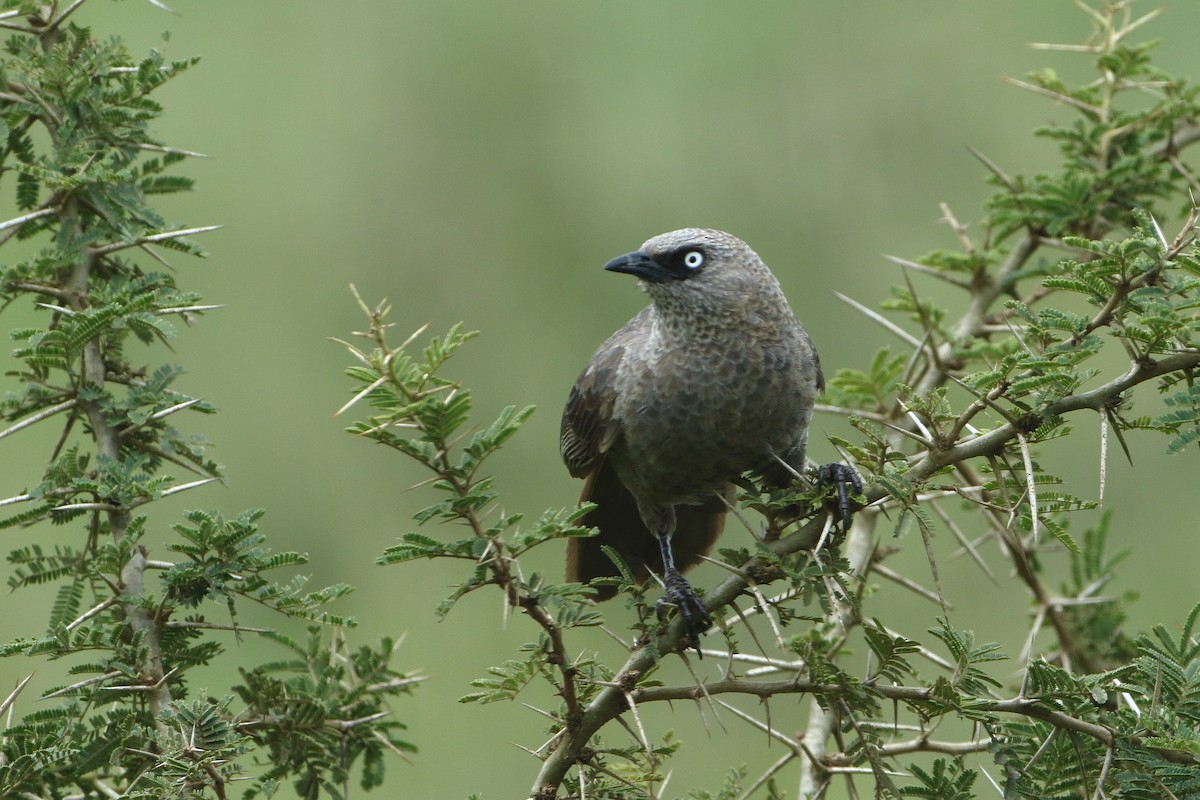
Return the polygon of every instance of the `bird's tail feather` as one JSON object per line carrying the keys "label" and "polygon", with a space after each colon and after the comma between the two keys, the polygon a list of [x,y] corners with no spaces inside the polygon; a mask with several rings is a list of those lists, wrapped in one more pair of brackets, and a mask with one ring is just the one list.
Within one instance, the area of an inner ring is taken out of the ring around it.
{"label": "bird's tail feather", "polygon": [[[582,525],[599,528],[600,534],[587,538],[572,538],[568,541],[566,579],[573,582],[588,582],[594,578],[619,576],[619,570],[601,548],[606,545],[615,549],[632,571],[639,585],[648,579],[651,571],[662,574],[662,562],[657,540],[642,520],[635,500],[606,459],[585,481],[581,501],[596,503],[597,507],[583,518]],[[676,505],[676,529],[671,541],[677,567],[683,573],[698,564],[710,550],[723,529],[727,505],[721,498],[715,495],[699,505]],[[616,587],[597,586],[597,600],[607,600],[616,594]],[[732,497],[732,486],[725,489],[727,497]]]}

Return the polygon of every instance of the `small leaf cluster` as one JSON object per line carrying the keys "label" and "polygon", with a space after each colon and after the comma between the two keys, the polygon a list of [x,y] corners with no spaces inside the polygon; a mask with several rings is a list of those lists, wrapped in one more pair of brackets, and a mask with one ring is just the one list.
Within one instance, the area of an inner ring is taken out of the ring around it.
{"label": "small leaf cluster", "polygon": [[[1058,142],[1063,164],[1058,172],[1011,178],[995,175],[992,182],[1005,188],[989,202],[993,222],[1002,234],[1032,225],[1051,236],[1077,233],[1095,240],[1114,227],[1130,226],[1132,210],[1146,206],[1147,199],[1167,197],[1177,190],[1178,172],[1162,154],[1175,148],[1174,136],[1182,124],[1196,123],[1197,86],[1165,73],[1151,61],[1157,41],[1133,42],[1131,37],[1115,36],[1106,47],[1094,48],[1094,68],[1101,79],[1074,87],[1063,82],[1052,69],[1037,70],[1019,84],[1050,97],[1078,112],[1071,123],[1049,124],[1037,130],[1037,135]],[[1135,93],[1149,100],[1151,107],[1113,102],[1117,96]],[[1098,34],[1114,31],[1114,19],[1098,20]],[[1121,13],[1127,12],[1129,3],[1122,3]]]}
{"label": "small leaf cluster", "polygon": [[406,727],[390,713],[387,699],[410,692],[417,680],[394,669],[391,664],[399,643],[386,638],[376,647],[351,647],[344,635],[336,631],[332,645],[326,642],[321,628],[313,626],[306,641],[297,641],[278,633],[269,636],[287,650],[288,658],[242,671],[243,683],[234,689],[246,707],[235,719],[237,729],[261,747],[269,767],[247,794],[248,798],[270,793],[271,784],[291,779],[300,798],[346,797],[352,766],[361,765],[360,785],[366,790],[383,784],[386,755],[416,752],[416,746],[397,735]]}
{"label": "small leaf cluster", "polygon": [[926,798],[928,800],[970,800],[976,796],[972,790],[978,776],[977,772],[965,768],[960,760],[949,761],[940,758],[935,760],[930,770],[923,769],[918,765],[910,765],[910,770],[920,785],[902,786],[898,792],[900,797]]}
{"label": "small leaf cluster", "polygon": [[173,702],[171,710],[172,728],[161,735],[151,730],[145,753],[157,756],[131,785],[126,795],[133,798],[188,798],[203,793],[210,784],[224,785],[245,777],[238,761],[250,748],[250,738],[239,732],[230,719],[230,698],[218,699],[202,697],[189,703]]}
{"label": "small leaf cluster", "polygon": [[[149,125],[163,110],[151,94],[195,65],[199,59],[168,60],[160,49],[136,60],[118,38],[97,39],[90,29],[56,19],[40,20],[34,17],[29,22],[42,25],[47,35],[13,35],[7,40],[0,72],[9,93],[0,116],[4,143],[0,150],[0,177],[14,182],[18,208],[26,212],[66,203],[77,204],[91,224],[64,231],[50,214],[26,221],[17,234],[23,238],[50,232],[58,241],[32,258],[0,270],[0,282],[51,280],[71,269],[71,261],[62,259],[63,251],[131,241],[165,230],[165,220],[149,205],[148,196],[189,190],[193,181],[165,173],[187,155],[167,147],[153,137]],[[39,126],[51,135],[51,148],[38,149],[34,133]],[[166,246],[199,255],[200,251],[193,244],[175,241]]]}
{"label": "small leaf cluster", "polygon": [[168,545],[168,549],[183,555],[164,573],[163,582],[166,601],[193,609],[206,599],[226,602],[233,614],[233,600],[243,598],[295,618],[329,624],[354,626],[354,620],[327,611],[323,607],[353,590],[349,585],[339,584],[304,593],[305,578],[297,576],[285,584],[271,582],[265,576],[270,571],[307,564],[306,555],[294,552],[272,552],[265,547],[265,536],[258,531],[257,523],[264,511],[248,511],[229,521],[218,514],[196,511],[187,512],[185,516],[191,525],[177,524],[172,527],[181,537],[181,541]]}

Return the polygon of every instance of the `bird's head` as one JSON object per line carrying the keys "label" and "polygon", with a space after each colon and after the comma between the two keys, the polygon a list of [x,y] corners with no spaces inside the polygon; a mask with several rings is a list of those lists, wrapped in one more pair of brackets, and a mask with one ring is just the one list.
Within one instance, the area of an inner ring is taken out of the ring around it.
{"label": "bird's head", "polygon": [[710,229],[688,228],[658,235],[646,241],[639,250],[621,256],[607,263],[604,269],[636,276],[660,312],[670,315],[700,316],[714,321],[732,315],[745,314],[763,303],[774,304],[782,300],[782,294],[774,277],[759,257],[745,242],[725,232]]}

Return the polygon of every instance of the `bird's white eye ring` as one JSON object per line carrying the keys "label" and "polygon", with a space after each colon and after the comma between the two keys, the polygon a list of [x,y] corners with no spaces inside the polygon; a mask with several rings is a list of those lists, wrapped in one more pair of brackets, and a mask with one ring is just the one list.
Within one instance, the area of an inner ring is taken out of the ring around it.
{"label": "bird's white eye ring", "polygon": [[683,258],[683,263],[689,270],[696,270],[703,266],[705,260],[704,253],[694,250],[686,253]]}

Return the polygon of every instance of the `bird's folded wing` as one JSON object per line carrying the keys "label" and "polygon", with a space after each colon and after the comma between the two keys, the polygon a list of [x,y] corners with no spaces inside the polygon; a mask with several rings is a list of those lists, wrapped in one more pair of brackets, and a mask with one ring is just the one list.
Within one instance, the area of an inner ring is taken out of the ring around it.
{"label": "bird's folded wing", "polygon": [[637,315],[602,344],[578,378],[571,391],[563,413],[560,432],[560,453],[571,475],[578,478],[589,476],[620,434],[620,425],[614,417],[614,408],[617,397],[617,375],[628,346],[647,336],[651,323],[651,310],[647,308]]}

